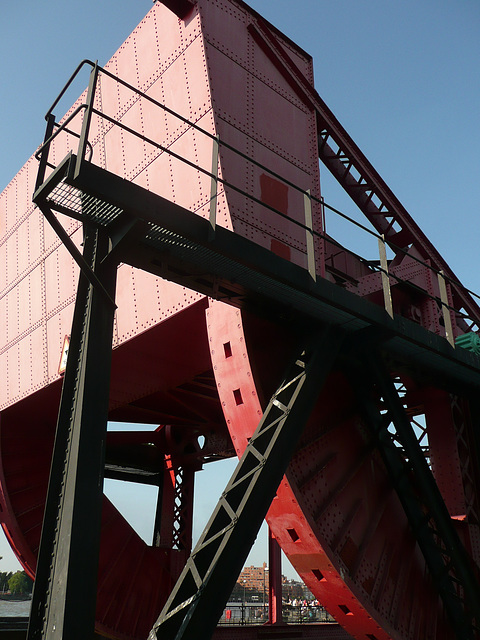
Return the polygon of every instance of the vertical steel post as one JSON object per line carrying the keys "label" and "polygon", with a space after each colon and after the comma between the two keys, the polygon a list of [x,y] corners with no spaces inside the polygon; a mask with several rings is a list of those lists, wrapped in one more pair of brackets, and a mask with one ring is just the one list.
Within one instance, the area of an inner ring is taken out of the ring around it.
{"label": "vertical steel post", "polygon": [[49,139],[53,133],[55,122],[55,116],[50,112],[47,117],[47,123],[46,130],[44,138],[44,146],[41,153],[36,180],[35,191],[43,184],[45,177],[46,170],[47,166],[50,147],[50,143],[46,144]]}
{"label": "vertical steel post", "polygon": [[311,195],[310,190],[307,190],[304,194],[304,206],[305,216],[306,238],[307,264],[308,271],[313,280],[316,281],[315,254],[313,226]]}
{"label": "vertical steel post", "polygon": [[98,76],[98,65],[96,62],[95,65],[92,69],[90,76],[86,102],[87,107],[85,111],[80,138],[75,168],[74,177],[78,177],[85,155],[88,143],[88,138],[91,122],[93,105],[94,105],[97,80]]}
{"label": "vertical steel post", "polygon": [[91,285],[85,275],[81,272],[74,315],[69,353],[63,387],[35,581],[28,635],[28,640],[84,640],[93,636],[95,617],[100,530],[103,495],[104,458],[107,423],[113,325],[115,307],[110,298],[115,298],[116,264],[111,261],[101,262],[108,255],[110,240],[105,231],[87,226],[84,239],[84,256],[103,284],[107,292]]}
{"label": "vertical steel post", "polygon": [[454,340],[452,323],[450,313],[448,298],[445,279],[443,271],[439,271],[438,276],[438,281],[440,293],[441,302],[446,338],[453,348],[455,348],[455,340]]}
{"label": "vertical steel post", "polygon": [[175,486],[173,476],[173,467],[170,456],[165,456],[164,468],[160,474],[161,480],[159,484],[159,488],[153,536],[153,546],[158,547],[162,547],[173,548],[173,533],[174,511]]}
{"label": "vertical steel post", "polygon": [[391,293],[390,282],[388,272],[388,264],[386,250],[385,238],[383,234],[378,239],[382,283],[384,300],[385,309],[392,319],[393,317],[393,307]]}
{"label": "vertical steel post", "polygon": [[268,533],[269,576],[269,624],[281,624],[283,620],[282,617],[282,577],[281,572],[282,568],[281,555],[281,549],[277,541],[269,527]]}
{"label": "vertical steel post", "polygon": [[320,274],[322,278],[325,278],[325,272],[326,250],[326,239],[325,241],[326,233],[326,223],[325,206],[325,202],[323,196],[320,198],[321,216],[321,224],[322,236],[320,241],[321,253]]}
{"label": "vertical steel post", "polygon": [[159,486],[159,491],[154,529],[153,546],[171,548],[185,553],[185,561],[190,553],[192,546],[194,486],[196,466],[190,465],[178,465],[168,454],[165,458],[165,465],[162,476],[162,480]]}
{"label": "vertical steel post", "polygon": [[216,224],[217,195],[218,185],[218,165],[219,143],[219,138],[217,134],[213,140],[212,157],[212,169],[210,203],[210,211],[209,218],[210,224],[209,235],[209,239],[213,239],[215,234]]}

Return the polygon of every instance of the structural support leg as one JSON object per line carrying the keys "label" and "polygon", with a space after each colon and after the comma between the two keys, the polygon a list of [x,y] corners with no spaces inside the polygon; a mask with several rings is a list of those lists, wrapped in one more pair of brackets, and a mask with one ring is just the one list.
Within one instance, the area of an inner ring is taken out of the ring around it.
{"label": "structural support leg", "polygon": [[200,628],[202,637],[207,640],[212,634],[287,467],[296,443],[309,416],[324,382],[333,365],[342,341],[340,334],[326,329],[306,348],[301,350],[287,372],[284,380],[274,395],[232,476],[150,635],[150,640],[197,640]]}
{"label": "structural support leg", "polygon": [[102,283],[103,290],[91,285],[82,272],[80,278],[74,315],[68,360],[63,387],[36,576],[28,634],[28,640],[83,640],[93,637],[94,630],[100,529],[103,489],[104,458],[109,392],[113,322],[115,307],[112,303],[115,293],[116,265],[110,261],[101,262],[109,253],[110,239],[105,232],[88,226],[84,239],[84,257]]}
{"label": "structural support leg", "polygon": [[281,571],[282,567],[281,560],[281,549],[277,541],[269,527],[268,533],[269,549],[269,624],[280,624],[283,622],[282,615],[282,578]]}

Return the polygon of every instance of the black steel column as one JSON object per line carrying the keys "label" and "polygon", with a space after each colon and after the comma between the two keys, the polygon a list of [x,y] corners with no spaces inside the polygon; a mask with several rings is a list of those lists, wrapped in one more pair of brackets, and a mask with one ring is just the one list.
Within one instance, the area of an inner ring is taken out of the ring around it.
{"label": "black steel column", "polygon": [[63,387],[36,576],[28,634],[28,640],[85,640],[93,637],[95,616],[97,578],[103,487],[104,459],[110,379],[112,336],[115,307],[116,262],[106,259],[110,248],[110,239],[105,230],[87,226],[84,235],[84,256],[103,285],[103,289],[90,284],[83,272],[80,277],[74,314],[67,365]]}

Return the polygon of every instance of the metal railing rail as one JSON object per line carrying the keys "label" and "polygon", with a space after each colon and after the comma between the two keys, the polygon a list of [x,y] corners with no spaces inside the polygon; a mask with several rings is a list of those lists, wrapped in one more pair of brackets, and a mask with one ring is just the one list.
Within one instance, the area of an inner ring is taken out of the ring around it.
{"label": "metal railing rail", "polygon": [[[39,161],[45,148],[49,148],[51,144],[60,133],[64,131],[69,134],[80,139],[80,134],[68,129],[67,125],[77,116],[80,111],[87,109],[88,105],[84,103],[78,106],[68,117],[64,122],[60,123],[54,122],[54,124],[57,128],[39,147],[34,155],[34,157]],[[93,148],[89,142],[88,145],[91,151],[91,157],[88,159],[91,160],[93,153]],[[54,169],[55,165],[47,162],[47,166]]]}
{"label": "metal railing rail", "polygon": [[[445,325],[449,323],[447,316],[452,313],[470,323],[471,330],[476,326],[478,331],[480,327],[480,320],[449,304],[445,284],[462,289],[467,294],[479,300],[480,296],[463,285],[403,248],[399,247],[376,232],[325,202],[323,198],[318,198],[270,168],[250,157],[213,134],[168,107],[91,60],[86,59],[81,61],[62,89],[45,116],[47,120],[53,116],[53,111],[85,65],[91,67],[91,78],[86,102],[78,105],[62,124],[56,124],[57,128],[37,150],[35,157],[53,169],[55,166],[47,161],[50,147],[59,134],[64,131],[80,139],[77,169],[84,160],[90,162],[93,158],[93,148],[88,139],[91,117],[95,115],[107,121],[155,148],[209,177],[215,185],[210,197],[210,202],[218,197],[216,186],[219,183],[296,226],[305,232],[307,267],[314,280],[316,276],[314,269],[315,259],[313,238],[334,245],[363,263],[370,271],[380,273],[383,283],[386,307],[389,313],[388,299],[391,279],[400,284],[405,284],[437,303],[442,314]],[[98,78],[101,73],[133,92],[140,99],[145,99],[182,123],[210,139],[213,145],[212,156],[217,155],[219,146],[225,148],[283,183],[303,196],[305,205],[305,222],[296,220],[279,210],[218,175],[213,166],[207,169],[175,152],[170,148],[137,131],[109,115],[95,108],[94,104]],[[389,271],[385,260],[380,260],[378,264],[361,256],[327,235],[324,224],[322,232],[314,230],[309,212],[312,203],[319,205],[322,212],[322,224],[324,217],[324,209],[328,210],[377,240],[379,247],[388,247],[396,254],[408,255],[408,257],[436,275],[441,295],[437,296]],[[67,125],[82,111],[85,112],[81,135],[67,129]],[[210,217],[213,233],[216,221],[211,204]],[[454,347],[452,331],[447,328],[447,338]],[[84,158],[88,147],[90,158]],[[322,266],[322,276],[326,266]],[[207,202],[199,206],[206,206]]]}
{"label": "metal railing rail", "polygon": [[[218,626],[247,626],[264,625],[268,620],[268,602],[259,602],[254,603],[252,602],[229,602],[225,608],[218,622]],[[293,605],[284,602],[282,605],[282,621],[287,624],[317,624],[321,623],[330,624],[337,624],[334,618],[320,605],[305,604]]]}

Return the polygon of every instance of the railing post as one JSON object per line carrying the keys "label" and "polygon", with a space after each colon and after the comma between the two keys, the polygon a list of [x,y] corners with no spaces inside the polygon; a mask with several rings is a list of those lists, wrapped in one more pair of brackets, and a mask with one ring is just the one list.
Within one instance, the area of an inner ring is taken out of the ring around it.
{"label": "railing post", "polygon": [[446,285],[444,274],[442,270],[438,272],[438,280],[444,325],[446,334],[446,338],[452,347],[455,348],[455,342],[453,334],[453,330],[449,307]]}
{"label": "railing post", "polygon": [[326,224],[325,205],[325,201],[322,195],[320,199],[321,221],[321,227],[322,235],[320,243],[321,256],[320,259],[320,274],[322,278],[325,278],[326,247]]}
{"label": "railing post", "polygon": [[79,175],[82,162],[83,162],[88,144],[88,138],[90,127],[95,96],[96,86],[98,75],[98,64],[96,62],[90,74],[89,84],[87,93],[86,106],[79,143],[75,169],[74,175],[75,179]]}
{"label": "railing post", "polygon": [[45,177],[46,170],[50,148],[50,143],[46,144],[45,143],[49,140],[53,133],[55,122],[55,117],[53,113],[49,113],[47,117],[47,123],[45,135],[44,140],[45,145],[42,150],[41,153],[37,175],[35,191],[43,184]]}
{"label": "railing post", "polygon": [[304,206],[305,216],[306,238],[307,262],[308,271],[313,280],[316,281],[315,256],[312,212],[311,193],[308,189],[304,194]]}
{"label": "railing post", "polygon": [[218,164],[219,142],[219,137],[218,135],[213,138],[212,157],[211,183],[210,206],[210,212],[209,219],[210,223],[209,234],[209,239],[213,239],[215,234],[216,224],[217,195],[218,185]]}
{"label": "railing post", "polygon": [[388,272],[388,264],[386,252],[386,248],[384,234],[378,237],[379,252],[381,271],[383,293],[384,297],[384,301],[385,309],[392,319],[393,317],[393,307],[390,283]]}

